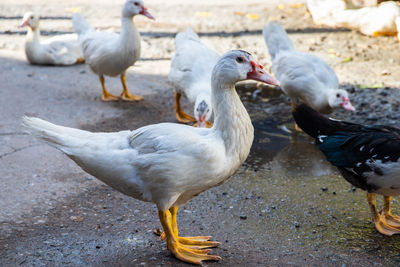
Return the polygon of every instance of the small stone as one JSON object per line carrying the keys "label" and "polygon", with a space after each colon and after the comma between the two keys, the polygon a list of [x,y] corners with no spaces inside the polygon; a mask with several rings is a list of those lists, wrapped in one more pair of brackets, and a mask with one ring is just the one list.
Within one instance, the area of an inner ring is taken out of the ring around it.
{"label": "small stone", "polygon": [[82,222],[84,219],[84,217],[82,216],[70,216],[70,219],[75,222]]}
{"label": "small stone", "polygon": [[158,228],[156,229],[154,229],[153,232],[155,235],[160,236],[162,236],[160,235],[164,232],[160,229]]}
{"label": "small stone", "polygon": [[323,187],[320,189],[324,192],[328,191],[328,188],[327,187]]}
{"label": "small stone", "polygon": [[245,220],[247,219],[247,216],[245,215],[240,215],[240,219]]}
{"label": "small stone", "polygon": [[300,223],[296,221],[295,220],[294,225],[297,229],[298,228],[300,227]]}

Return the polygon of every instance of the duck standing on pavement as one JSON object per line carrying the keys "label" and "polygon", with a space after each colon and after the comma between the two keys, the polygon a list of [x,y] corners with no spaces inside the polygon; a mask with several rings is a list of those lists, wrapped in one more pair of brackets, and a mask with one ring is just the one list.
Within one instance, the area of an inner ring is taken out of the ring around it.
{"label": "duck standing on pavement", "polygon": [[139,15],[143,15],[151,19],[155,19],[144,6],[142,0],[127,0],[123,6],[121,16],[122,28],[120,34],[108,32],[103,32],[97,31],[87,23],[83,16],[77,13],[73,14],[73,23],[75,31],[78,33],[81,48],[86,64],[88,64],[92,71],[98,75],[102,86],[102,101],[115,101],[120,100],[118,96],[113,95],[106,90],[104,82],[104,74],[113,77],[119,75],[123,88],[121,95],[122,100],[129,101],[138,101],[143,99],[143,97],[134,95],[129,93],[126,83],[126,70],[136,62],[140,57],[141,48],[140,39],[140,35],[133,21],[134,16]]}
{"label": "duck standing on pavement", "polygon": [[137,199],[157,204],[160,222],[164,230],[162,237],[166,239],[168,250],[180,260],[199,265],[205,260],[220,260],[219,256],[209,255],[210,250],[206,248],[218,246],[218,242],[210,241],[211,236],[187,237],[179,236],[176,218],[178,208],[202,192],[223,183],[234,174],[248,156],[254,137],[254,130],[249,116],[235,89],[235,82],[250,79],[274,85],[279,84],[257,64],[249,53],[239,50],[234,50],[223,55],[213,69],[211,82],[212,90],[212,103],[215,116],[213,128],[197,128],[187,125],[172,123],[164,123],[149,125],[135,130],[110,133],[95,133],[56,125],[40,119],[25,117],[24,122],[30,132],[63,152],[73,160],[84,170],[120,192]]}

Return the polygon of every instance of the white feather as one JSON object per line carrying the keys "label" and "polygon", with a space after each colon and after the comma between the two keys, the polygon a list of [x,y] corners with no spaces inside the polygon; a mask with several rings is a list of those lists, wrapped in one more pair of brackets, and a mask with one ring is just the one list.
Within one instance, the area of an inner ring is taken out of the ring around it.
{"label": "white feather", "polygon": [[372,171],[363,173],[363,174],[367,179],[367,184],[372,184],[377,187],[376,193],[381,194],[387,196],[395,196],[400,194],[400,161],[393,162],[389,161],[383,162],[380,160],[375,160],[365,162],[373,169],[377,168],[382,171],[383,175],[379,175]]}

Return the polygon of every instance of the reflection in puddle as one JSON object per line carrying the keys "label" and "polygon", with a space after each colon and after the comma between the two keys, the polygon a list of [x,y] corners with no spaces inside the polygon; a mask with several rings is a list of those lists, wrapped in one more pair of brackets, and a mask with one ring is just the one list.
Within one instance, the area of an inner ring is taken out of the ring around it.
{"label": "reflection in puddle", "polygon": [[252,118],[255,131],[254,142],[249,157],[244,164],[256,171],[260,171],[265,164],[271,162],[270,166],[277,172],[289,177],[306,175],[317,176],[327,175],[332,173],[336,170],[325,159],[323,155],[307,136],[303,133],[295,134],[293,130],[293,122],[289,103],[281,91],[271,87],[254,83],[241,83],[237,85],[237,90],[249,113]]}

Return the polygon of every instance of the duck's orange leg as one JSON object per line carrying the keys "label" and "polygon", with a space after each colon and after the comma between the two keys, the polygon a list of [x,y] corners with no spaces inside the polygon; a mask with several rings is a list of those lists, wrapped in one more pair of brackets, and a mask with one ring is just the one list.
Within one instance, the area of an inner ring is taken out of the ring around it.
{"label": "duck's orange leg", "polygon": [[120,98],[114,95],[113,95],[106,90],[105,85],[105,80],[103,75],[100,75],[99,78],[101,83],[102,89],[102,100],[105,101],[118,101],[119,99]]}
{"label": "duck's orange leg", "polygon": [[167,249],[177,258],[185,262],[201,265],[202,261],[211,260],[220,260],[221,258],[215,255],[207,255],[212,250],[208,249],[198,249],[193,246],[189,246],[181,242],[179,238],[175,233],[174,227],[172,225],[172,218],[171,214],[169,210],[165,210],[163,211],[159,211],[159,215],[160,221],[164,230],[164,233],[167,244]]}
{"label": "duck's orange leg", "polygon": [[120,77],[123,88],[123,93],[122,91],[121,96],[122,100],[129,101],[138,101],[143,100],[143,97],[141,96],[134,95],[129,93],[126,83],[126,77],[124,72]]}
{"label": "duck's orange leg", "polygon": [[384,196],[384,206],[380,214],[389,225],[397,227],[400,227],[400,217],[391,214],[391,201],[392,197],[390,196]]}
{"label": "duck's orange leg", "polygon": [[[393,225],[387,222],[384,215],[382,215],[378,212],[376,204],[376,194],[371,193],[367,193],[367,199],[370,207],[372,218],[373,221],[377,230],[382,234],[390,236],[394,234],[399,234],[400,232],[400,227],[395,225]],[[384,208],[383,214],[385,214],[385,210]],[[390,205],[389,208],[390,210]]]}
{"label": "duck's orange leg", "polygon": [[192,116],[186,113],[181,109],[180,102],[181,94],[175,91],[174,93],[175,99],[175,109],[176,117],[179,122],[184,123],[196,122],[196,119]]}

